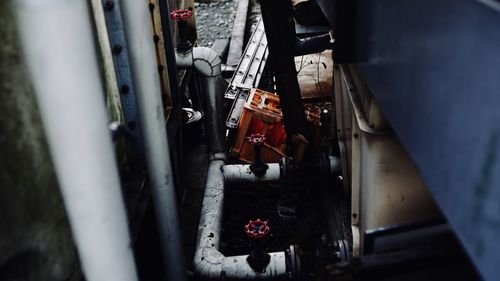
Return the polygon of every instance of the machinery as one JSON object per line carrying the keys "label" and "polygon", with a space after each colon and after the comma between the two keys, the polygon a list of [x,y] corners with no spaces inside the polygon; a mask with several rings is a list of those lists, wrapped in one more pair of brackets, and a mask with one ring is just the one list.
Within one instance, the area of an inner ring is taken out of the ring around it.
{"label": "machinery", "polygon": [[[493,0],[419,1],[262,0],[255,2],[240,0],[228,58],[226,50],[197,46],[195,1],[155,0],[131,1],[109,0],[13,0],[0,2],[0,91],[4,93],[0,107],[7,117],[0,121],[0,154],[3,160],[0,184],[0,280],[123,280],[425,280],[498,280],[497,266],[500,262],[500,244],[495,241],[500,219],[498,141],[500,106],[498,67],[500,5]],[[259,5],[261,15],[250,32],[244,33],[248,5]]]}

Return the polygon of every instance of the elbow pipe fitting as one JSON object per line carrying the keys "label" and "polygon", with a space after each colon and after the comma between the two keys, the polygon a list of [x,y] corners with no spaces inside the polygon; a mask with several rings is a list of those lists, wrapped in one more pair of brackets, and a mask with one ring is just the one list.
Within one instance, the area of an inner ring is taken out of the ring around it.
{"label": "elbow pipe fitting", "polygon": [[209,150],[212,152],[221,152],[225,151],[225,145],[224,128],[222,124],[224,124],[224,119],[220,110],[223,106],[223,95],[216,93],[218,79],[221,74],[221,61],[217,53],[212,49],[204,47],[196,47],[187,53],[183,53],[176,51],[176,64],[181,69],[193,68],[202,78],[202,84],[205,97],[205,105],[204,112],[206,120],[207,134]]}
{"label": "elbow pipe fitting", "polygon": [[196,47],[191,49],[191,51],[184,53],[180,52],[176,50],[176,63],[179,68],[182,69],[194,68],[202,77],[213,77],[217,76],[221,74],[221,61],[219,56],[216,51],[206,47]]}

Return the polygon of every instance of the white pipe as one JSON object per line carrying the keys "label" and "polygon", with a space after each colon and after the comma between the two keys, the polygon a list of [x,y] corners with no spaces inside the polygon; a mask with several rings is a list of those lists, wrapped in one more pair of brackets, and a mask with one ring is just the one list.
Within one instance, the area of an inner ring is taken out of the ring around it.
{"label": "white pipe", "polygon": [[225,143],[223,122],[224,118],[220,109],[223,107],[223,95],[217,92],[217,80],[221,79],[221,61],[217,53],[212,49],[205,47],[196,47],[185,53],[176,52],[176,65],[181,69],[194,68],[202,78],[202,86],[205,97],[205,119],[206,128],[210,128],[207,133],[208,144],[210,152],[222,152],[226,150]]}
{"label": "white pipe", "polygon": [[264,175],[260,176],[255,175],[251,170],[250,165],[223,165],[222,170],[226,183],[272,183],[279,182],[281,178],[281,168],[279,163],[270,163],[266,172]]}
{"label": "white pipe", "polygon": [[230,280],[237,279],[248,279],[246,280],[255,279],[265,279],[278,278],[282,277],[287,276],[286,263],[286,254],[283,252],[272,252],[274,253],[269,253],[270,257],[270,262],[262,272],[255,272],[250,266],[247,261],[247,255],[235,256],[229,257],[225,257],[222,263],[222,271],[225,277]]}
{"label": "white pipe", "polygon": [[87,2],[74,0],[21,0],[15,2],[19,25],[19,30],[36,94],[64,202],[86,279],[90,281],[107,281],[111,280],[132,281],[138,280],[131,245],[110,132],[107,128],[108,119],[105,108],[103,88],[99,74],[91,25]]}
{"label": "white pipe", "polygon": [[176,51],[176,64],[179,68],[184,69],[193,67],[200,74],[204,77],[213,77],[217,76],[221,74],[221,61],[219,56],[217,52],[212,49],[205,47],[193,47],[192,50],[186,53],[181,53]]}
{"label": "white pipe", "polygon": [[[217,279],[263,279],[288,276],[286,265],[286,256],[285,252],[270,253],[271,259],[264,272],[257,272],[252,269],[246,260],[247,256],[234,256],[226,257],[219,251],[223,212],[224,190],[226,180],[234,182],[239,181],[243,182],[266,181],[273,181],[280,178],[280,164],[271,164],[267,176],[257,178],[253,175],[238,176],[238,173],[246,171],[249,165],[225,165],[226,154],[218,152],[225,151],[223,134],[220,126],[224,123],[220,116],[222,96],[217,94],[215,84],[217,76],[221,75],[221,61],[217,53],[213,49],[202,47],[195,47],[191,52],[185,53],[176,52],[176,64],[180,69],[193,68],[202,76],[204,89],[206,95],[205,106],[205,114],[209,131],[208,141],[209,149],[213,154],[208,169],[199,225],[197,245],[193,261],[196,274],[202,278]],[[225,168],[226,173],[222,174]]]}
{"label": "white pipe", "polygon": [[217,158],[209,163],[205,186],[205,190],[200,219],[198,234],[197,247],[194,258],[194,263],[195,273],[200,277],[212,279],[228,278],[243,279],[263,279],[288,276],[286,264],[286,254],[283,252],[270,253],[271,258],[269,263],[266,268],[264,273],[255,271],[251,268],[246,260],[247,256],[232,256],[226,257],[219,251],[223,212],[224,195],[225,179],[222,170],[225,164],[223,159]]}
{"label": "white pipe", "polygon": [[153,196],[153,200],[159,231],[164,261],[169,280],[185,280],[185,269],[176,203],[176,196],[166,129],[166,123],[162,105],[160,83],[153,41],[153,33],[147,1],[121,1],[125,28],[130,54],[133,77],[136,89],[141,128],[144,141],[144,152],[149,173]]}

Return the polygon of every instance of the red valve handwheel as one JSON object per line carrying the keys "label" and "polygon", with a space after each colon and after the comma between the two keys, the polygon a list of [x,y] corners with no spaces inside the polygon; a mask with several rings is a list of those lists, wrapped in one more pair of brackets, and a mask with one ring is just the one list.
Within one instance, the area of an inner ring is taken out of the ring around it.
{"label": "red valve handwheel", "polygon": [[175,10],[170,13],[170,18],[176,20],[185,20],[189,18],[193,15],[192,11],[183,9],[185,10]]}
{"label": "red valve handwheel", "polygon": [[270,232],[270,229],[267,221],[263,221],[259,219],[258,219],[254,221],[250,220],[248,224],[246,224],[244,228],[246,235],[250,238],[254,239],[258,239],[267,237]]}
{"label": "red valve handwheel", "polygon": [[264,135],[263,134],[255,133],[257,134],[253,134],[248,137],[247,136],[247,140],[251,143],[249,144],[256,145],[262,145],[265,141],[266,139]]}

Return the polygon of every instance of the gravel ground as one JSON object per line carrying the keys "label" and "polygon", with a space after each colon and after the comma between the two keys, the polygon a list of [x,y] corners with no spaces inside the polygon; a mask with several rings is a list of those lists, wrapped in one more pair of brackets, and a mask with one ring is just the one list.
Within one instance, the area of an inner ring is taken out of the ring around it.
{"label": "gravel ground", "polygon": [[219,38],[230,38],[237,7],[237,0],[220,0],[222,1],[206,2],[196,2],[195,7],[197,26],[198,42],[198,46],[211,47],[215,40]]}
{"label": "gravel ground", "polygon": [[[199,1],[195,3],[195,8],[197,24],[198,44],[200,46],[211,47],[216,39],[230,38],[236,13],[238,2],[238,0],[228,0],[208,1]],[[252,30],[260,16],[260,5],[254,0],[250,0],[246,36],[247,39],[250,35]]]}

